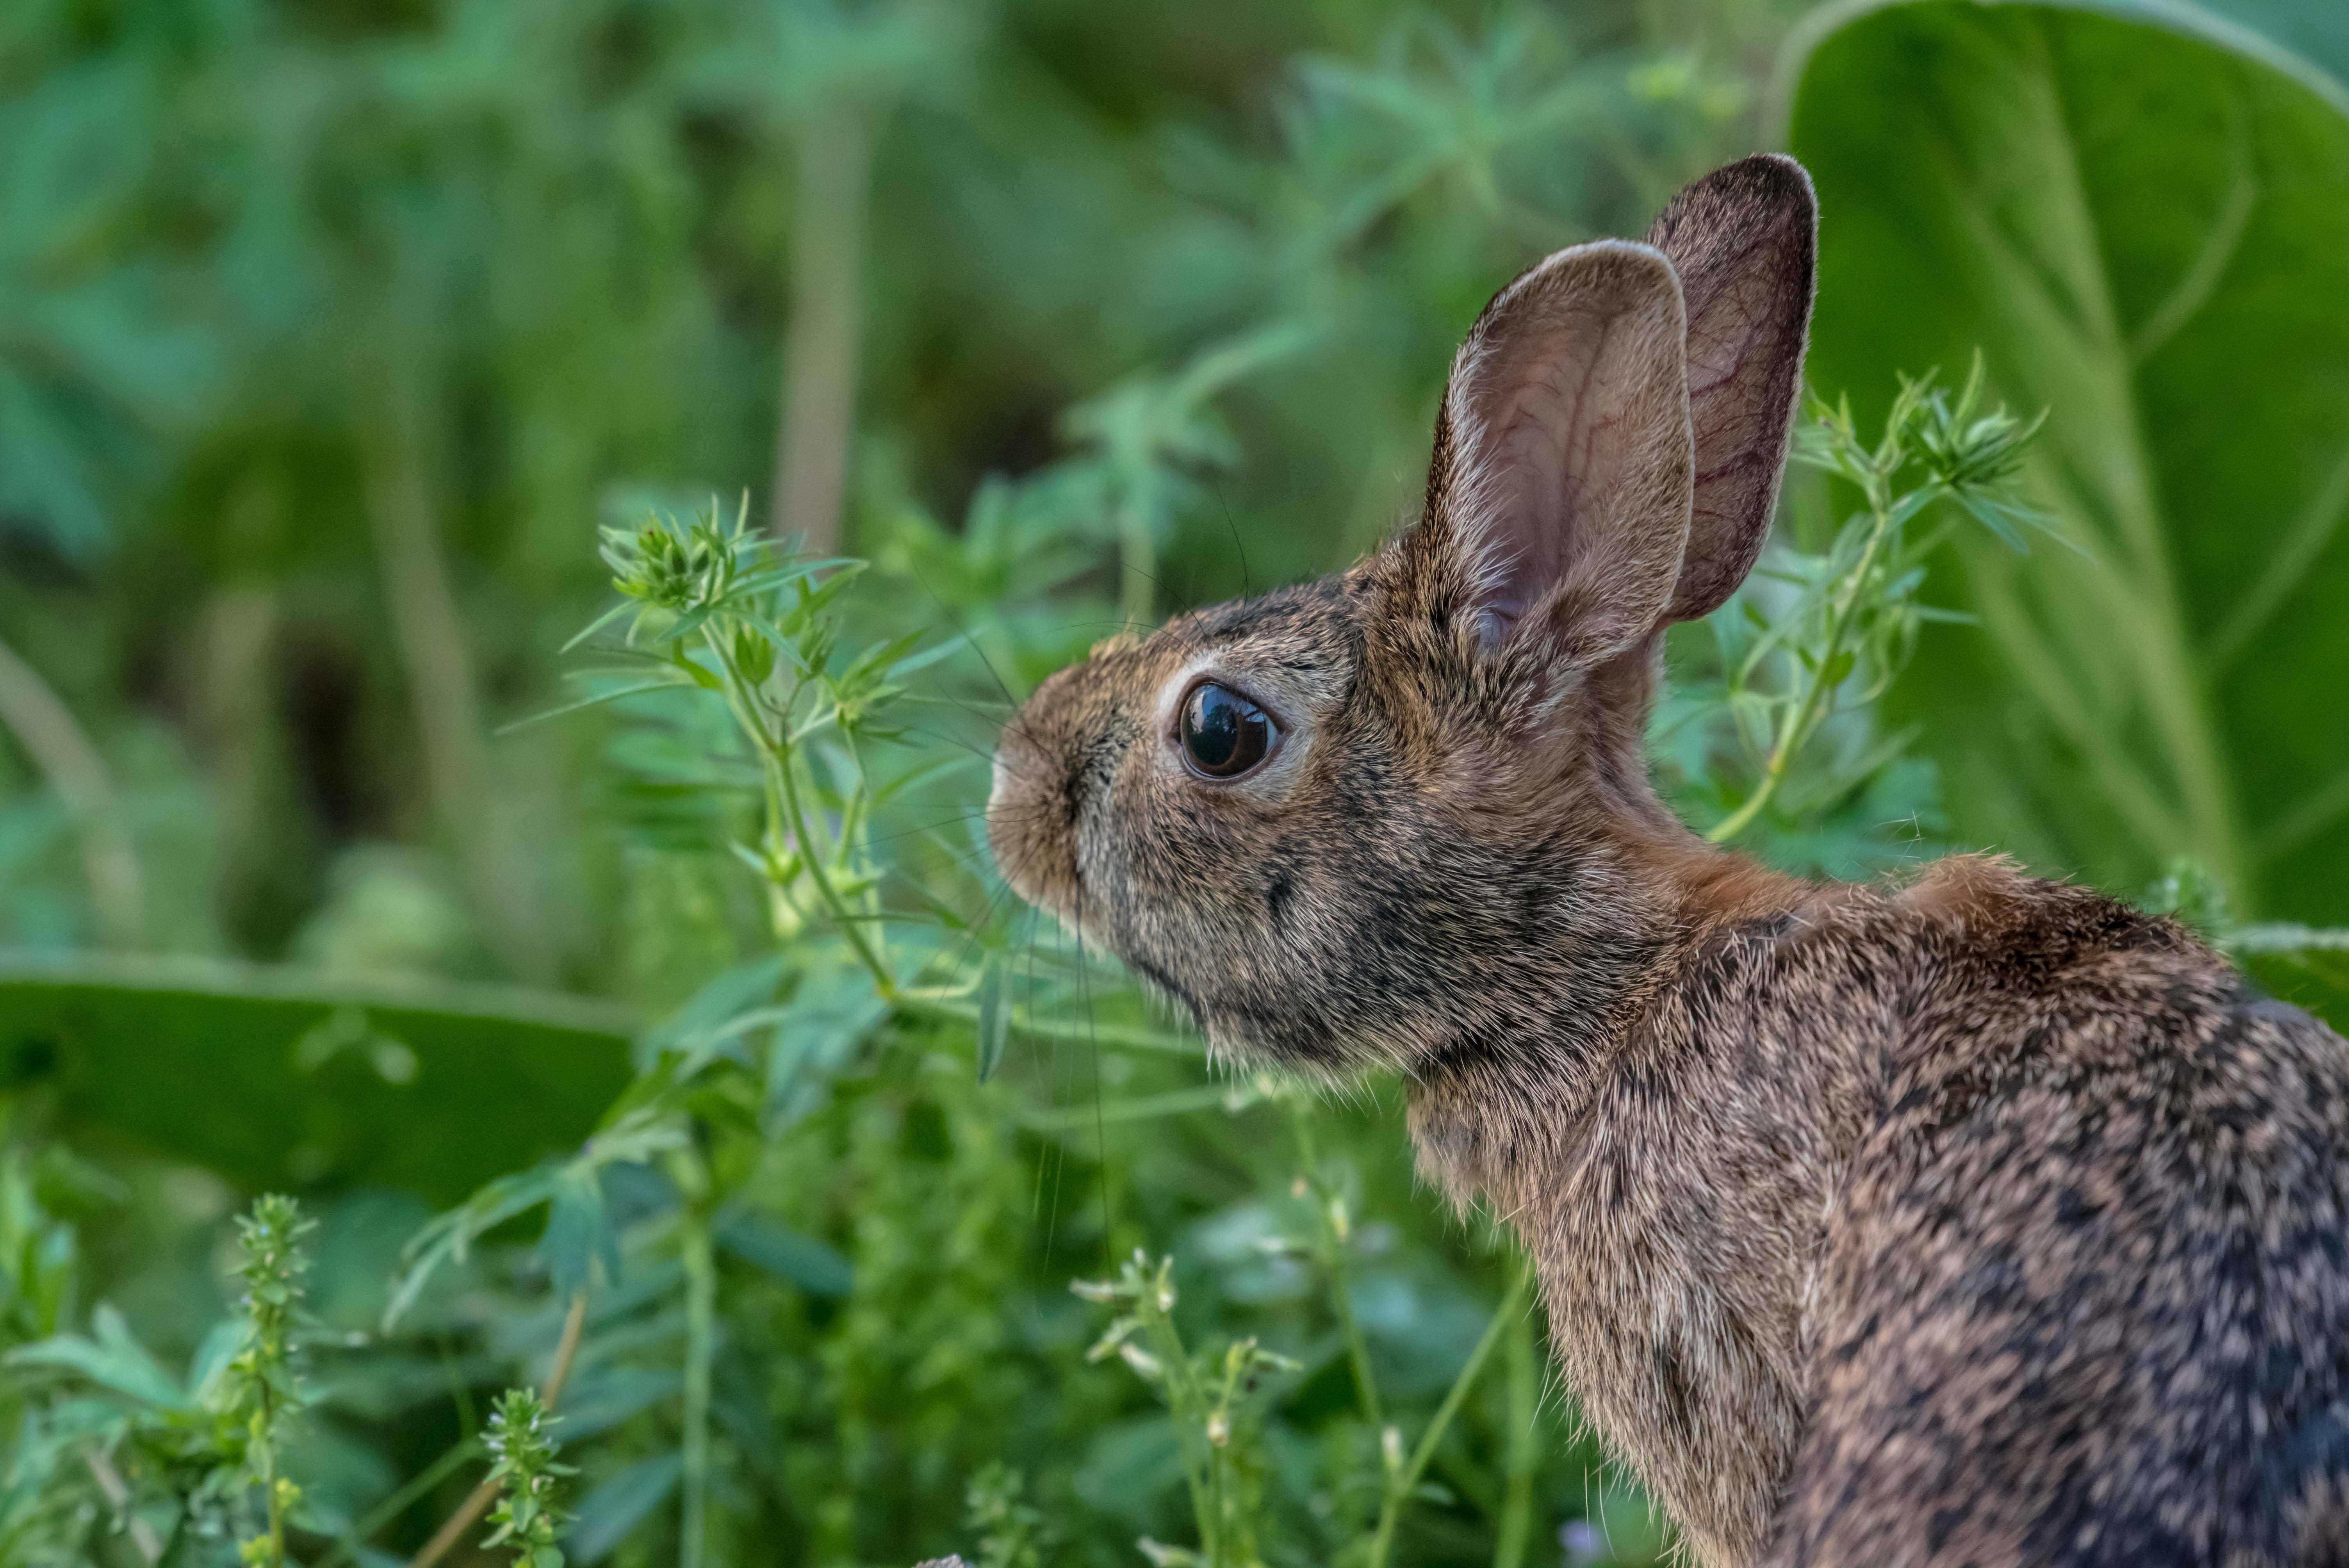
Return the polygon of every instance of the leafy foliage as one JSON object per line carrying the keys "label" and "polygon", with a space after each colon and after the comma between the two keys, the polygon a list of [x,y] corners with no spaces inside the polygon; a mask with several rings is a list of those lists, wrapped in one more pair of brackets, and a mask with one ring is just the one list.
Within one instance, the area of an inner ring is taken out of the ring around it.
{"label": "leafy foliage", "polygon": [[[1703,726],[1679,746],[1684,804],[1708,789],[1733,797],[1706,835],[1715,842],[1733,840],[1783,799],[1790,823],[1816,827],[1857,802],[1881,810],[1870,789],[1899,763],[1914,732],[1875,738],[1867,724],[1848,727],[1807,761],[1797,795],[1785,799],[1783,789],[1798,759],[1846,704],[1863,708],[1883,696],[1913,655],[1920,627],[1928,621],[1962,619],[1920,603],[1925,559],[1951,530],[1947,519],[1912,539],[1908,529],[1946,501],[2020,551],[2023,530],[2044,521],[2016,498],[2012,487],[2025,447],[2044,418],[2024,421],[2002,409],[1981,410],[1982,375],[1980,358],[1955,397],[1931,376],[1902,382],[1878,442],[1869,447],[1857,435],[1847,398],[1832,408],[1820,402],[1798,429],[1795,457],[1858,490],[1865,508],[1838,525],[1825,553],[1784,546],[1758,569],[1731,604],[1711,619],[1722,662],[1718,684],[1694,686],[1661,717],[1665,744],[1693,715],[1724,715],[1744,753],[1746,777],[1725,776],[1713,768]],[[1782,841],[1777,855],[1850,874],[1850,870]],[[1920,482],[1899,488],[1912,469]],[[1909,820],[1914,832],[1923,802]]]}
{"label": "leafy foliage", "polygon": [[561,1529],[574,1517],[556,1500],[561,1477],[576,1472],[557,1461],[558,1447],[547,1431],[557,1419],[545,1410],[538,1396],[529,1389],[510,1389],[498,1398],[483,1443],[494,1461],[490,1478],[499,1488],[498,1501],[489,1518],[495,1527],[484,1547],[508,1547],[517,1568],[563,1568],[564,1554],[555,1543]]}

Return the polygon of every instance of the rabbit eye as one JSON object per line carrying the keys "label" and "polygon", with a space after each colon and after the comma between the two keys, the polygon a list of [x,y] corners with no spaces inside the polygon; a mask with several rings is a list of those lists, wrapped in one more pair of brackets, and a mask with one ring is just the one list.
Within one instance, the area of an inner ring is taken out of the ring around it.
{"label": "rabbit eye", "polygon": [[1268,754],[1277,732],[1269,717],[1255,703],[1226,687],[1207,681],[1195,686],[1184,700],[1179,721],[1179,738],[1186,758],[1196,772],[1212,779],[1235,779],[1259,765]]}

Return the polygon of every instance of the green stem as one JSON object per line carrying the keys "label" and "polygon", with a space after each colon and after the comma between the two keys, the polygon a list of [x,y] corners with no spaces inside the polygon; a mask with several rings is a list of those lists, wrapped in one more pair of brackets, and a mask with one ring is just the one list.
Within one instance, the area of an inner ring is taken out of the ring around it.
{"label": "green stem", "polygon": [[[264,1494],[270,1568],[284,1568],[285,1558],[283,1509],[277,1481],[276,1457],[276,1407],[267,1377],[270,1367],[284,1364],[285,1348],[265,1320],[255,1323],[258,1342],[254,1352],[259,1406],[254,1419],[249,1441],[258,1451],[257,1467],[259,1482]],[[256,1317],[262,1309],[255,1304]]]}
{"label": "green stem", "polygon": [[342,1563],[357,1561],[360,1548],[380,1530],[440,1485],[448,1475],[481,1452],[480,1445],[471,1435],[461,1439],[416,1477],[381,1502],[354,1524],[335,1549],[316,1563],[314,1568],[339,1568]]}
{"label": "green stem", "polygon": [[1218,1490],[1219,1475],[1211,1443],[1205,1474],[1194,1449],[1206,1442],[1206,1403],[1195,1382],[1195,1373],[1174,1322],[1158,1303],[1154,1288],[1147,1288],[1135,1303],[1164,1377],[1170,1410],[1178,1430],[1178,1449],[1193,1506],[1202,1554],[1211,1565],[1220,1568],[1222,1556]]}
{"label": "green stem", "polygon": [[[1522,1568],[1532,1536],[1534,1489],[1538,1455],[1536,1435],[1537,1398],[1537,1360],[1532,1315],[1521,1311],[1511,1322],[1504,1346],[1506,1388],[1506,1449],[1504,1461],[1506,1484],[1493,1568]],[[1518,1266],[1521,1276],[1528,1266],[1522,1259]]]}
{"label": "green stem", "polygon": [[716,1276],[711,1238],[706,1216],[694,1211],[683,1223],[682,1252],[687,1278],[687,1336],[682,1452],[683,1504],[678,1568],[700,1568],[705,1560],[709,1472],[709,1418],[715,1334]]}
{"label": "green stem", "polygon": [[1725,843],[1751,824],[1783,782],[1795,755],[1817,724],[1835,689],[1829,675],[1841,653],[1869,573],[1889,533],[1893,503],[1881,483],[1867,486],[1866,492],[1874,524],[1858,562],[1846,575],[1830,606],[1827,637],[1818,665],[1807,673],[1807,685],[1793,714],[1780,730],[1754,792],[1735,811],[1703,835],[1710,843]]}
{"label": "green stem", "polygon": [[[757,712],[750,696],[751,686],[733,660],[716,621],[704,629],[705,643],[724,671],[727,698],[739,724],[752,739],[764,760],[771,785],[778,790],[784,820],[819,899],[861,961],[874,975],[882,999],[895,1006],[900,995],[896,981],[832,882],[824,863],[829,857],[809,830],[788,747],[777,740]],[[728,635],[734,630],[730,620],[725,624]]]}
{"label": "green stem", "polygon": [[1320,1260],[1328,1279],[1332,1305],[1347,1348],[1361,1413],[1374,1433],[1384,1424],[1382,1407],[1365,1338],[1351,1306],[1347,1235],[1340,1229],[1340,1196],[1323,1178],[1306,1111],[1291,1101],[1291,1118],[1306,1181],[1315,1200]]}
{"label": "green stem", "polygon": [[[1034,1038],[1069,1043],[1155,1050],[1196,1056],[1203,1047],[1197,1040],[1142,1028],[1035,1018],[1015,1008],[1009,1026],[1013,1031]],[[901,988],[894,999],[896,1005],[907,1011],[972,1023],[978,1019],[978,1008]]]}
{"label": "green stem", "polygon": [[[1144,1119],[1230,1105],[1233,1089],[1231,1086],[1211,1085],[1205,1087],[1106,1101],[1060,1109],[1030,1110],[1019,1115],[1020,1126],[1042,1132],[1093,1130],[1102,1124]],[[1255,1103],[1252,1099],[1241,1102],[1244,1106]]]}
{"label": "green stem", "polygon": [[[274,1460],[274,1432],[273,1424],[264,1439],[263,1483],[267,1512],[271,1568],[284,1568],[285,1554],[284,1512]],[[264,1395],[264,1420],[274,1423],[274,1412],[269,1412],[268,1399]]]}
{"label": "green stem", "polygon": [[1147,518],[1138,500],[1130,500],[1120,511],[1119,525],[1121,561],[1121,611],[1128,628],[1138,631],[1150,624],[1154,607],[1154,542]]}
{"label": "green stem", "polygon": [[1512,1321],[1522,1314],[1528,1273],[1521,1266],[1515,1270],[1500,1304],[1404,1467],[1387,1474],[1385,1495],[1365,1568],[1386,1568],[1402,1504],[1412,1494],[1492,1350]]}
{"label": "green stem", "polygon": [[786,758],[778,763],[788,824],[795,841],[802,847],[802,860],[820,898],[855,953],[874,975],[882,1000],[895,1004],[900,987],[874,946],[861,923],[853,917],[831,880],[814,840],[810,836],[794,774]]}

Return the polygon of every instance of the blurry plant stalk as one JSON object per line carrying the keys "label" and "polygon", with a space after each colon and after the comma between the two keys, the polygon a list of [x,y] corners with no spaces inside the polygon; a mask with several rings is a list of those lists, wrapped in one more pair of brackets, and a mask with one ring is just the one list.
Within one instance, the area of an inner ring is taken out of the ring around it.
{"label": "blurry plant stalk", "polygon": [[802,127],[795,144],[796,204],[791,272],[791,319],[776,447],[772,531],[778,542],[797,540],[813,551],[829,552],[839,544],[844,484],[854,435],[858,380],[865,220],[877,111],[847,100],[826,107]]}
{"label": "blurry plant stalk", "polygon": [[245,1416],[244,1453],[248,1475],[263,1494],[266,1531],[240,1543],[240,1558],[255,1568],[281,1568],[286,1559],[286,1514],[300,1499],[300,1490],[278,1471],[286,1418],[306,1403],[292,1361],[290,1332],[302,1291],[300,1280],[309,1266],[299,1242],[315,1225],[288,1196],[266,1195],[238,1221],[242,1255],[238,1271],[245,1283],[246,1341],[228,1367],[239,1388],[234,1409]]}
{"label": "blurry plant stalk", "polygon": [[145,934],[144,900],[140,865],[115,783],[100,755],[67,705],[31,665],[4,643],[0,643],[0,723],[21,741],[76,824],[93,905],[108,946],[129,949],[140,946]]}

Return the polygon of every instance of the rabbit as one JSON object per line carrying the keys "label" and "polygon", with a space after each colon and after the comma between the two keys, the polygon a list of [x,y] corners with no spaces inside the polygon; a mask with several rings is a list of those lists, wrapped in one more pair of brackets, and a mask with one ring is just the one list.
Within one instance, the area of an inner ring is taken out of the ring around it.
{"label": "rabbit", "polygon": [[1752,567],[1769,529],[1801,377],[1814,286],[1816,200],[1798,163],[1764,154],[1720,169],[1674,197],[1640,244],[1608,239],[1557,252],[1507,284],[1476,319],[1449,374],[1418,519],[1350,570],[1113,640],[1041,684],[1000,735],[987,824],[1008,882],[1193,1014],[1216,1053],[1337,1082],[1372,1068],[1402,1075],[1420,1171],[1457,1205],[1485,1202],[1515,1227],[1536,1266],[1561,1379],[1706,1564],[2349,1564],[2349,1045],[2305,1013],[2262,996],[2186,926],[1988,856],[1957,855],[1877,885],[1798,880],[1701,841],[1657,797],[1642,748],[1666,625],[1715,610]]}

